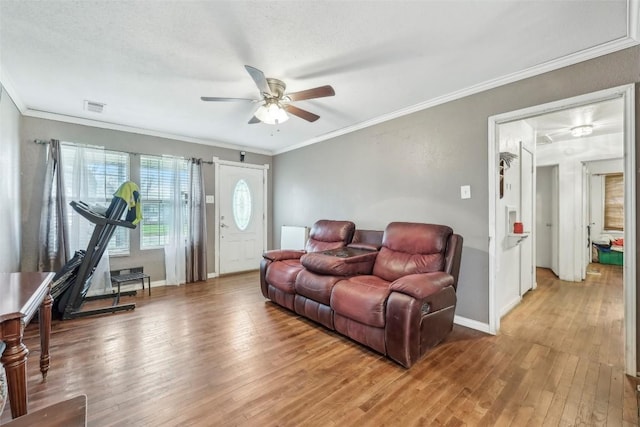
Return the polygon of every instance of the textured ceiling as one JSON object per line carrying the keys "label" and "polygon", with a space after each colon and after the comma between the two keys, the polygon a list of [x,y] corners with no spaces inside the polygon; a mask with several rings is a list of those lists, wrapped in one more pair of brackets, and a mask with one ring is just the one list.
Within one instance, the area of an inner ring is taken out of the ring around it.
{"label": "textured ceiling", "polygon": [[527,119],[525,120],[536,132],[538,144],[546,144],[576,139],[571,133],[572,128],[587,125],[592,125],[592,137],[613,134],[621,134],[624,130],[624,101],[620,98],[558,111]]}
{"label": "textured ceiling", "polygon": [[[287,1],[0,1],[0,80],[25,115],[78,122],[95,119],[97,125],[181,138],[207,144],[233,146],[272,154],[333,136],[459,96],[636,44],[637,28],[627,31],[630,22],[637,26],[638,3],[621,0],[593,1]],[[247,124],[258,105],[249,103],[204,103],[199,96],[255,98],[259,93],[244,67],[245,63],[261,70],[268,76],[284,80],[290,92],[331,84],[337,96],[294,103],[322,117],[311,124],[295,117],[280,125]],[[82,109],[85,99],[107,104],[105,112],[99,115]]]}

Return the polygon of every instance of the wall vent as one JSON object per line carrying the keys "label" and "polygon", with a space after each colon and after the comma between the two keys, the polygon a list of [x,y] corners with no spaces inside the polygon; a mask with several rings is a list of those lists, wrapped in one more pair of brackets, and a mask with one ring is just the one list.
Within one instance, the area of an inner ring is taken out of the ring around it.
{"label": "wall vent", "polygon": [[549,135],[540,135],[542,136],[538,136],[536,142],[537,145],[545,145],[550,144],[554,141],[553,140]]}
{"label": "wall vent", "polygon": [[103,113],[106,106],[106,104],[93,101],[85,100],[84,103],[84,109],[87,111],[98,113]]}

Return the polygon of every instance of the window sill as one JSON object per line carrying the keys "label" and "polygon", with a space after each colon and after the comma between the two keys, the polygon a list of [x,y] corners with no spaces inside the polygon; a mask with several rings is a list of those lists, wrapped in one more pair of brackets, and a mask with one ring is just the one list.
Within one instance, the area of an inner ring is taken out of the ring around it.
{"label": "window sill", "polygon": [[128,257],[130,256],[130,252],[120,252],[116,253],[110,252],[109,255],[110,258],[119,258]]}

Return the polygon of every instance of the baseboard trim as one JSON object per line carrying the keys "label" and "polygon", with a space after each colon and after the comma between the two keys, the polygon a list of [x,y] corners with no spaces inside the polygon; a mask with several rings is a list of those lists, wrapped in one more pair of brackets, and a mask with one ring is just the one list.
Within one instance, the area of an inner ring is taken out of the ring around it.
{"label": "baseboard trim", "polygon": [[513,300],[502,308],[500,311],[500,317],[504,316],[512,310],[521,302],[522,298],[520,295]]}
{"label": "baseboard trim", "polygon": [[[454,318],[454,323],[458,325],[466,327],[486,333],[491,335],[489,324],[470,319],[456,315]],[[491,334],[494,335],[496,334]]]}
{"label": "baseboard trim", "polygon": [[212,273],[208,273],[207,278],[210,279],[219,277],[218,273],[214,272]]}

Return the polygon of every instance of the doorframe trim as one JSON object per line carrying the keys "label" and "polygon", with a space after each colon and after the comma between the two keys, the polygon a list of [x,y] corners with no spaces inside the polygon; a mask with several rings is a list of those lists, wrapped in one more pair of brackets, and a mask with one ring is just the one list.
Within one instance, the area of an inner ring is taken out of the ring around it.
{"label": "doorframe trim", "polygon": [[214,263],[215,277],[220,276],[220,219],[219,204],[218,202],[220,194],[220,166],[222,165],[252,169],[263,170],[263,205],[264,209],[263,216],[263,251],[267,250],[267,240],[268,232],[267,228],[268,220],[268,176],[269,164],[262,164],[262,165],[223,160],[215,156],[213,157],[214,173],[214,227],[215,233],[214,242]]}
{"label": "doorframe trim", "polygon": [[[536,184],[535,179],[536,161],[535,150],[528,149],[520,140],[520,158],[523,159],[522,152],[527,151],[531,156],[531,169],[528,173],[531,177],[531,188],[532,192],[530,201],[532,210],[530,227],[531,231],[530,239],[531,243],[531,256],[530,262],[532,270],[528,273],[531,277],[531,290],[535,290],[537,287],[537,283],[535,271],[536,261],[536,238],[536,213],[535,206]],[[521,216],[524,209],[522,209],[524,197],[521,190],[520,195],[520,200]],[[522,251],[521,249],[520,258],[520,277],[522,277]],[[520,282],[519,292],[521,299],[524,294],[522,293],[521,283]],[[522,184],[523,173],[521,169],[520,178]],[[533,143],[535,146],[535,141]]]}
{"label": "doorframe trim", "polygon": [[[624,174],[631,179],[625,179],[625,200],[636,201],[636,178],[635,169],[636,165],[635,134],[635,84],[628,84],[621,86],[522,109],[488,117],[488,140],[489,240],[489,332],[496,335],[500,328],[500,312],[497,308],[496,281],[497,277],[497,264],[496,219],[498,186],[497,171],[499,150],[497,136],[497,129],[500,124],[525,119],[529,117],[622,97],[624,104]],[[630,375],[637,376],[636,353],[636,258],[636,205],[632,202],[625,204],[625,227],[624,280],[625,372]]]}

